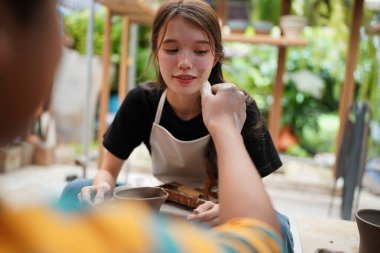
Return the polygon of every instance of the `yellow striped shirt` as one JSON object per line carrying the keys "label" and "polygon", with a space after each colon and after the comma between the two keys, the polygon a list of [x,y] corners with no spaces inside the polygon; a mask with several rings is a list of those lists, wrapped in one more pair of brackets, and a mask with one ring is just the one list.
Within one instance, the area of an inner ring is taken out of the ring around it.
{"label": "yellow striped shirt", "polygon": [[144,206],[136,206],[129,204],[118,208],[109,208],[78,214],[63,214],[51,208],[34,207],[21,210],[12,210],[0,205],[0,253],[92,253],[124,253],[128,252],[141,253],[161,252],[166,253],[189,252],[229,252],[281,252],[282,246],[281,238],[267,225],[259,221],[248,219],[234,219],[227,223],[211,229],[191,224],[184,220],[168,218],[152,212]]}

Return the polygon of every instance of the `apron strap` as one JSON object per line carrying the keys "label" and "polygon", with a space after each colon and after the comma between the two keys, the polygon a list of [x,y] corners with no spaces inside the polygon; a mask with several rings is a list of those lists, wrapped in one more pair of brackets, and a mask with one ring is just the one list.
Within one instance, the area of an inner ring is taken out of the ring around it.
{"label": "apron strap", "polygon": [[165,89],[161,96],[158,106],[155,117],[154,123],[159,125],[160,120],[161,118],[162,112],[166,97],[167,89]]}

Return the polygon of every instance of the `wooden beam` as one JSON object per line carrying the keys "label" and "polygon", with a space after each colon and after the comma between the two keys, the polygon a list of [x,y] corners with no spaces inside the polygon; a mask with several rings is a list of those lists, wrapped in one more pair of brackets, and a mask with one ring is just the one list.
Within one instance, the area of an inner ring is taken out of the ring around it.
{"label": "wooden beam", "polygon": [[285,15],[286,15],[290,14],[291,8],[291,0],[282,0],[280,12],[280,16]]}
{"label": "wooden beam", "polygon": [[223,26],[224,25],[227,23],[228,15],[228,0],[216,0],[216,3],[215,10],[217,13],[222,22]]}
{"label": "wooden beam", "polygon": [[[278,56],[277,71],[276,76],[272,94],[273,100],[272,108],[269,114],[269,130],[271,134],[274,143],[277,148],[281,129],[282,107],[283,87],[283,75],[285,71],[286,47],[279,47]],[[291,0],[283,0],[281,5],[280,16],[290,14]]]}
{"label": "wooden beam", "polygon": [[121,46],[121,52],[119,70],[119,79],[118,92],[118,96],[119,104],[121,104],[125,97],[127,93],[128,88],[127,90],[128,84],[127,82],[128,78],[128,63],[129,59],[128,52],[130,23],[129,22],[129,18],[126,16],[123,17],[122,26],[122,30],[121,43],[120,48]]}
{"label": "wooden beam", "polygon": [[273,98],[273,102],[271,110],[269,114],[269,130],[271,134],[274,143],[277,148],[281,129],[282,108],[283,86],[283,75],[285,71],[286,47],[280,47],[279,49],[278,56],[277,71],[276,73],[272,96]]}
{"label": "wooden beam", "polygon": [[[354,73],[356,65],[358,52],[359,48],[360,34],[360,28],[362,21],[364,4],[364,0],[355,0],[352,10],[349,44],[347,55],[345,71],[345,76],[341,93],[341,100],[339,106],[339,129],[337,138],[336,143],[336,162],[338,159],[339,153],[345,127],[344,125],[347,114],[353,102],[354,91],[355,87],[354,80]],[[337,167],[335,162],[334,171],[335,176],[337,172]]]}
{"label": "wooden beam", "polygon": [[141,0],[98,0],[98,2],[109,8],[111,11],[119,13],[123,15],[136,15],[149,16],[153,17],[154,16],[156,11],[148,4],[145,1]]}
{"label": "wooden beam", "polygon": [[277,37],[273,37],[269,35],[261,35],[247,36],[243,34],[226,34],[228,35],[223,35],[223,41],[232,42],[252,43],[253,44],[264,44],[276,46],[305,46],[309,43],[306,39],[302,38],[284,37],[286,36]]}
{"label": "wooden beam", "polygon": [[99,112],[98,143],[98,165],[100,166],[103,159],[103,155],[104,149],[102,144],[103,136],[106,130],[106,118],[108,110],[110,83],[109,73],[111,49],[111,31],[112,27],[111,18],[112,14],[124,16],[123,21],[123,29],[121,47],[121,55],[119,83],[119,101],[121,101],[125,96],[127,92],[127,68],[129,63],[128,54],[128,49],[129,41],[128,36],[130,23],[139,23],[151,25],[156,12],[152,7],[143,0],[97,0],[106,7],[106,11],[104,29],[103,61],[103,69],[102,86],[100,98]]}
{"label": "wooden beam", "polygon": [[108,8],[106,8],[105,20],[104,25],[104,36],[103,38],[104,42],[103,47],[102,64],[103,72],[102,81],[102,85],[99,109],[99,116],[98,139],[98,166],[100,167],[101,163],[103,159],[103,153],[104,149],[102,143],[104,133],[106,129],[106,117],[108,110],[109,97],[110,85],[109,71],[111,48],[111,10]]}

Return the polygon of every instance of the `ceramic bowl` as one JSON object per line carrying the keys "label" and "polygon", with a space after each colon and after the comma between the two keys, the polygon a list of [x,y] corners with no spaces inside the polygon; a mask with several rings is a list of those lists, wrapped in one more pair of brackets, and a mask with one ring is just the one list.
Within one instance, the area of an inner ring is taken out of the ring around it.
{"label": "ceramic bowl", "polygon": [[248,25],[248,22],[245,20],[235,19],[233,20],[229,20],[227,21],[227,25],[228,25],[232,32],[239,33],[244,33]]}
{"label": "ceramic bowl", "polygon": [[370,209],[362,209],[357,211],[355,215],[359,233],[360,240],[359,253],[374,253],[379,252],[380,246],[380,210]]}
{"label": "ceramic bowl", "polygon": [[298,37],[301,32],[302,32],[304,28],[307,23],[307,21],[305,17],[289,15],[285,15],[280,17],[280,26],[284,34],[285,35],[283,36],[295,38],[293,37]]}
{"label": "ceramic bowl", "polygon": [[273,23],[268,21],[256,21],[254,22],[253,23],[253,27],[255,31],[256,34],[265,35],[271,34],[270,33],[273,26]]}
{"label": "ceramic bowl", "polygon": [[158,187],[138,187],[130,188],[123,186],[121,187],[115,187],[113,195],[115,200],[124,201],[146,202],[150,206],[155,210],[159,210],[161,206],[166,200],[169,194],[164,190]]}

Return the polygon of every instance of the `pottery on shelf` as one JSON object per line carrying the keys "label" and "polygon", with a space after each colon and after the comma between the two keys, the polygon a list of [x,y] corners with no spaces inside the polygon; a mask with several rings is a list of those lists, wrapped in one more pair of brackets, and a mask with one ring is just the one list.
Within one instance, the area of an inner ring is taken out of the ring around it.
{"label": "pottery on shelf", "polygon": [[228,26],[233,33],[244,33],[248,25],[248,24],[247,20],[241,19],[230,19],[232,20],[228,20],[227,23]]}
{"label": "pottery on shelf", "polygon": [[253,21],[253,27],[255,31],[256,34],[261,35],[269,35],[273,26],[273,23],[268,21],[257,20],[259,21]]}
{"label": "pottery on shelf", "polygon": [[285,15],[280,17],[280,25],[281,29],[283,32],[284,36],[292,38],[294,38],[298,37],[303,30],[307,23],[307,21],[305,17],[299,16],[289,15]]}

